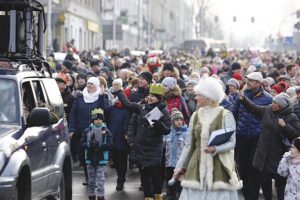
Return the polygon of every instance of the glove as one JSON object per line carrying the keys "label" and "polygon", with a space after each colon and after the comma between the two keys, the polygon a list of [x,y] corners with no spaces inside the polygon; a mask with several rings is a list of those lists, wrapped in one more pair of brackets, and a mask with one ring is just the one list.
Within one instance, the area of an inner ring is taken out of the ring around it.
{"label": "glove", "polygon": [[166,134],[170,132],[170,128],[166,127],[164,123],[161,121],[156,120],[152,120],[154,129],[155,129],[162,134]]}

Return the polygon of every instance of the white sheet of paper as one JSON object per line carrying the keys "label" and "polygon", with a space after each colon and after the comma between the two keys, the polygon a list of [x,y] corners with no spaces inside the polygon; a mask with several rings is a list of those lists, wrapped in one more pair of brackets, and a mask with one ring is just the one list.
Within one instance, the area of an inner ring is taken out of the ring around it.
{"label": "white sheet of paper", "polygon": [[155,107],[155,108],[148,113],[147,113],[145,117],[146,117],[146,118],[152,127],[153,123],[152,120],[159,120],[163,115],[163,113],[157,108],[159,107]]}

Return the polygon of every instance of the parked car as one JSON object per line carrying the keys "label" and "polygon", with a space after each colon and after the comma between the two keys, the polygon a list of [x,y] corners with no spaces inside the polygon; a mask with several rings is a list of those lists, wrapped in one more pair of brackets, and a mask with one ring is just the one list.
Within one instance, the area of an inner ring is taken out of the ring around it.
{"label": "parked car", "polygon": [[54,199],[68,200],[72,199],[72,164],[67,126],[64,115],[64,110],[62,98],[57,85],[54,79],[49,77],[46,72],[34,70],[29,65],[9,62],[0,62],[0,199],[10,200],[50,199]]}

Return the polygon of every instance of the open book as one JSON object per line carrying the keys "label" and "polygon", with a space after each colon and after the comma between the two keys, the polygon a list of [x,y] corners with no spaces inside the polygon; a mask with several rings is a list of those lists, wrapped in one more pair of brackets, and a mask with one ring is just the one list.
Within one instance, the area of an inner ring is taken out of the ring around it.
{"label": "open book", "polygon": [[153,120],[159,120],[162,116],[163,118],[163,113],[157,108],[159,107],[155,107],[155,108],[150,111],[150,112],[145,115],[147,116],[145,116],[151,126],[153,125],[152,119]]}
{"label": "open book", "polygon": [[208,146],[217,146],[225,143],[229,141],[230,138],[235,131],[236,130],[220,129],[218,130],[216,130],[212,132],[208,141]]}

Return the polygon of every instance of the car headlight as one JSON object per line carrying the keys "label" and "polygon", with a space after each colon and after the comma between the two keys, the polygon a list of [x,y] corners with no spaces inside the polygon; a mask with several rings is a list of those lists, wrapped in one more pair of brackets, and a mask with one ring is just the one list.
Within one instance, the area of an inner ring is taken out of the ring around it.
{"label": "car headlight", "polygon": [[0,151],[0,172],[4,166],[6,158],[5,153],[2,151]]}

